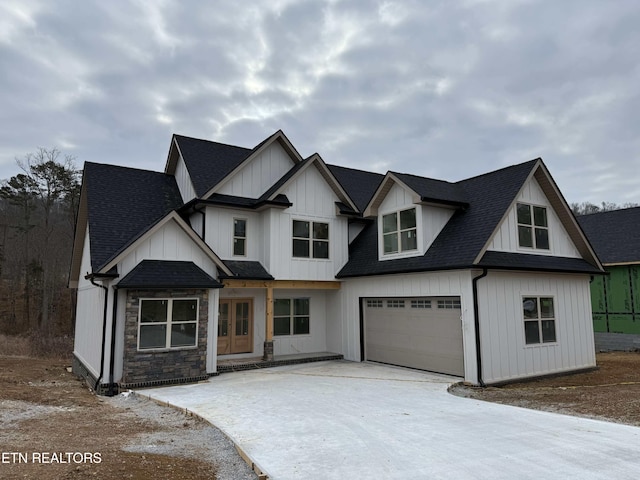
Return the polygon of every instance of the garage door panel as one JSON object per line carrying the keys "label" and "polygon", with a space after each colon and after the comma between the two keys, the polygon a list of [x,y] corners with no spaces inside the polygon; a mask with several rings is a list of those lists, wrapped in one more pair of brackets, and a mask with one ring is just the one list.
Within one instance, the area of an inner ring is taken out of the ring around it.
{"label": "garage door panel", "polygon": [[[365,307],[365,353],[368,360],[463,376],[464,367],[462,343],[461,312],[460,308],[437,308],[437,300],[442,297],[423,297],[418,300],[431,302],[432,308],[411,308],[411,299],[404,299],[405,308],[386,308],[387,302],[383,300],[384,307],[380,308]],[[397,305],[397,301],[392,303]]]}

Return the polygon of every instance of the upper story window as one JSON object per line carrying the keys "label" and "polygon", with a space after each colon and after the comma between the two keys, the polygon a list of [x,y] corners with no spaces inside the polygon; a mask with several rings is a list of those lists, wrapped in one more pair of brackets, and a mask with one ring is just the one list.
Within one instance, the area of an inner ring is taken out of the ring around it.
{"label": "upper story window", "polygon": [[293,220],[293,257],[305,258],[329,259],[329,224],[321,222],[314,222],[298,220]]}
{"label": "upper story window", "polygon": [[246,233],[246,229],[247,223],[246,219],[240,219],[234,218],[233,223],[234,221],[233,242],[233,256],[246,256],[246,242],[247,238]]}
{"label": "upper story window", "polygon": [[403,252],[417,249],[417,234],[416,211],[415,207],[404,210],[387,214],[382,216],[383,236],[383,252],[385,255]]}
{"label": "upper story window", "polygon": [[517,203],[518,238],[520,247],[523,247],[549,250],[549,230],[547,218],[547,208],[543,207],[520,203]]}
{"label": "upper story window", "polygon": [[523,297],[523,310],[524,322],[525,340],[526,344],[530,344],[551,343],[556,342],[555,315],[554,310],[554,299],[551,297]]}

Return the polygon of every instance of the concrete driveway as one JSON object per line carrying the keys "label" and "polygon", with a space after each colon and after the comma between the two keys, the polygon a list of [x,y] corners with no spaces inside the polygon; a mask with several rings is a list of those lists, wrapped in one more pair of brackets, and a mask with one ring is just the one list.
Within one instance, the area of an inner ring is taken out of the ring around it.
{"label": "concrete driveway", "polygon": [[273,479],[549,479],[637,479],[640,474],[640,428],[495,404],[451,396],[446,388],[456,378],[377,364],[335,361],[226,374],[200,384],[140,390],[139,394],[194,411],[221,429],[252,458],[255,463]]}

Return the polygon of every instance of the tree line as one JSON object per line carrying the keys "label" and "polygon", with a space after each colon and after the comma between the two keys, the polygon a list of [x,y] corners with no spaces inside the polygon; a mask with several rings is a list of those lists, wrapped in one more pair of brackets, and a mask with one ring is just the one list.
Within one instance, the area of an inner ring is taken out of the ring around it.
{"label": "tree line", "polygon": [[[75,157],[64,155],[57,149],[38,148],[36,151],[16,160],[22,172],[0,183],[0,333],[11,334],[33,333],[47,335],[70,335],[74,331],[75,291],[67,288],[80,193],[81,171],[77,169]],[[639,206],[634,203],[619,204],[604,202],[598,205],[587,202],[570,204],[575,215],[588,214]]]}
{"label": "tree line", "polygon": [[0,333],[15,334],[40,332],[50,334],[67,334],[73,332],[75,293],[67,287],[74,233],[79,200],[81,172],[76,168],[74,157],[62,154],[58,149],[39,148],[35,151],[16,161],[22,172],[2,182],[0,189]]}

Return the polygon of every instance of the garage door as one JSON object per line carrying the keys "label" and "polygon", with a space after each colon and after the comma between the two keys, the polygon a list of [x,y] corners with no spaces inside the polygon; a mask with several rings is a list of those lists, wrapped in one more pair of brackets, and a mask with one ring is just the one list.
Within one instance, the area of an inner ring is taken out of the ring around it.
{"label": "garage door", "polygon": [[460,297],[422,297],[420,298],[370,298],[364,300],[365,344],[365,359],[375,361],[459,376],[464,376]]}

